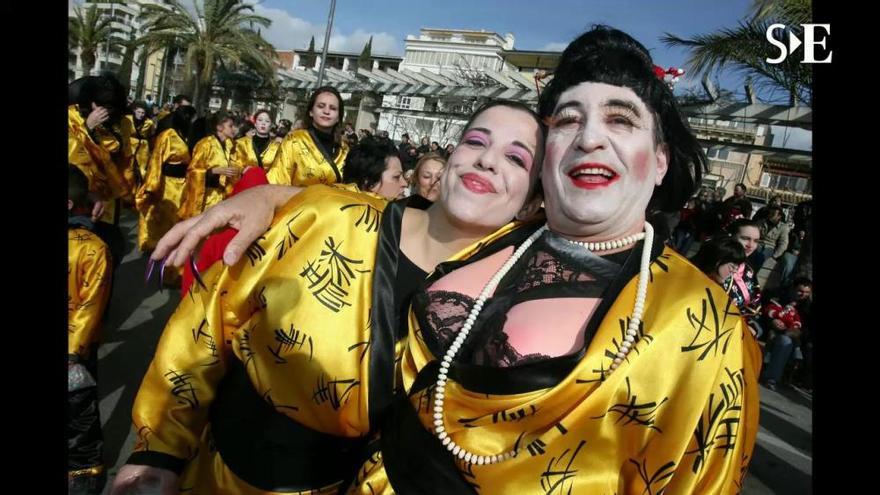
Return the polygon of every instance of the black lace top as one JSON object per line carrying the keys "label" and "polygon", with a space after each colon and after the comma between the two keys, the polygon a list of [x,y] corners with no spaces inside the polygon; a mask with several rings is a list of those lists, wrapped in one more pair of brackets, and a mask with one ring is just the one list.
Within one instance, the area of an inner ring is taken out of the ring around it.
{"label": "black lace top", "polygon": [[[510,367],[548,360],[552,357],[538,353],[521,354],[510,342],[505,327],[509,310],[522,302],[553,298],[583,298],[594,299],[598,306],[612,280],[616,277],[631,251],[599,257],[550,233],[545,233],[529,249],[504,278],[493,296],[484,305],[456,361],[469,364],[500,367]],[[431,290],[432,284],[413,300],[413,307],[422,320],[422,336],[435,354],[440,356],[449,347],[466,319],[474,303],[474,299],[466,295],[446,290]],[[535,332],[551,332],[553,328],[535,328]]]}

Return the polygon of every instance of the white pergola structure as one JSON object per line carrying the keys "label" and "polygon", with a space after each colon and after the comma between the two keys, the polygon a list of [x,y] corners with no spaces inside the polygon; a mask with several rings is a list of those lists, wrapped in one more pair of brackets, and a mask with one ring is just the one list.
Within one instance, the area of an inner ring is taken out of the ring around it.
{"label": "white pergola structure", "polygon": [[[538,97],[534,81],[518,72],[481,71],[496,84],[479,85],[452,71],[443,70],[438,74],[427,71],[415,72],[404,69],[399,70],[358,69],[356,73],[327,67],[325,71],[325,84],[332,85],[342,93],[365,91],[383,95],[415,96],[440,98],[447,97],[476,97],[510,99],[525,102],[536,102]],[[311,70],[278,70],[282,88],[293,90],[310,90],[317,88],[317,75]]]}

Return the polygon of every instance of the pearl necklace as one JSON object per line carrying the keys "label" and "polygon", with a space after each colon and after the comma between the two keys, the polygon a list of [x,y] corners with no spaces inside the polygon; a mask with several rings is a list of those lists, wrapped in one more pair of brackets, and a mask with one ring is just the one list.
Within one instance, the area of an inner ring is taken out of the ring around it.
{"label": "pearl necklace", "polygon": [[[464,324],[442,359],[434,394],[434,431],[438,438],[452,454],[467,463],[481,465],[499,463],[517,456],[516,448],[501,454],[489,455],[478,455],[468,451],[455,443],[444,429],[444,408],[445,388],[451,363],[466,339],[486,301],[495,290],[502,279],[528,249],[549,227],[545,224],[528,238],[510,257],[486,284],[474,304]],[[613,372],[623,361],[635,343],[644,309],[649,277],[649,269],[653,238],[653,227],[646,221],[644,232],[626,237],[620,240],[594,243],[567,240],[591,250],[606,250],[627,246],[645,238],[641,259],[636,298],[635,304],[625,337],[607,373]]]}
{"label": "pearl necklace", "polygon": [[592,242],[577,241],[562,237],[563,240],[569,243],[579,245],[590,251],[605,251],[620,248],[632,244],[645,238],[645,233],[643,232],[637,234],[631,235],[618,240],[592,243]]}

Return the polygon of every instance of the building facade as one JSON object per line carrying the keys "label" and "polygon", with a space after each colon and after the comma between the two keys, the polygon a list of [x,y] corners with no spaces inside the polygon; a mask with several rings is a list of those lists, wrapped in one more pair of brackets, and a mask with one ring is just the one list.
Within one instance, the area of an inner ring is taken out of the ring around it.
{"label": "building facade", "polygon": [[[557,52],[523,51],[514,49],[515,37],[512,33],[500,34],[495,31],[422,28],[418,36],[408,35],[405,44],[405,55],[399,71],[419,82],[428,84],[438,79],[434,75],[478,88],[502,85],[511,88],[531,84],[537,71],[554,69],[561,54]],[[400,95],[390,94],[382,95],[377,128],[388,132],[391,139],[399,139],[405,132],[417,144],[424,136],[444,147],[448,144],[456,144],[459,136],[470,115],[485,98],[462,92],[435,96]],[[510,78],[516,78],[517,84],[511,84]]]}
{"label": "building facade", "polygon": [[[112,25],[116,30],[108,39],[106,43],[102,43],[96,52],[96,62],[90,74],[94,75],[106,70],[117,74],[124,63],[125,48],[113,42],[126,42],[137,38],[144,34],[141,26],[140,15],[142,6],[149,4],[162,6],[168,2],[161,0],[128,0],[123,2],[86,1],[79,6],[83,11],[93,6],[102,17],[111,17]],[[131,97],[143,97],[148,94],[152,94],[155,101],[159,101],[161,93],[163,93],[162,68],[165,61],[166,51],[160,50],[148,55],[143,67],[145,71],[142,94],[134,95],[142,67],[139,63],[143,54],[143,48],[139,48],[135,51],[130,81],[120,81],[131,89]],[[84,73],[79,47],[70,47],[69,55],[68,76],[69,81],[88,75]],[[73,9],[68,14],[70,18],[75,15]]]}

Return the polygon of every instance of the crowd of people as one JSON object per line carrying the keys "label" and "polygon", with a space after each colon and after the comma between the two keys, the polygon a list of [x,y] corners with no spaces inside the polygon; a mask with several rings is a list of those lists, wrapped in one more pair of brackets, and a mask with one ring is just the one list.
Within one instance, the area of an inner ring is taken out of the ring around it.
{"label": "crowd of people", "polygon": [[[764,369],[761,380],[773,391],[781,384],[793,384],[812,392],[812,361],[814,333],[811,317],[812,285],[811,276],[812,200],[803,201],[786,210],[779,195],[772,196],[766,205],[754,212],[745,184],[737,184],[731,197],[725,200],[723,188],[717,188],[714,192],[705,188],[689,200],[678,216],[678,223],[674,226],[671,245],[682,255],[688,255],[698,241],[699,248],[691,260],[727,290],[764,348]],[[769,270],[764,287],[759,283],[758,274],[763,270]],[[771,258],[776,262],[771,267],[764,267]]]}
{"label": "crowd of people", "polygon": [[[738,493],[757,435],[759,372],[771,389],[781,383],[789,361],[804,362],[798,372],[811,377],[809,305],[812,284],[801,276],[811,231],[808,205],[798,205],[789,227],[777,203],[753,212],[743,184],[725,201],[723,191],[697,190],[708,161],[643,45],[621,31],[599,25],[571,41],[535,109],[514,101],[491,100],[476,110],[455,143],[392,141],[386,131],[353,130],[338,91],[329,85],[314,90],[299,121],[276,120],[265,108],[246,116],[224,111],[200,113],[183,94],[161,109],[151,101],[126,102],[128,91],[111,76],[90,76],[71,83],[69,115],[69,482],[72,493],[100,493],[106,481],[97,404],[96,349],[123,244],[118,228],[120,210],[131,207],[139,216],[138,248],[151,258],[146,276],[182,290],[180,304],[168,322],[131,410],[138,442],[110,491],[119,495],[153,487],[160,493],[473,493],[546,493],[553,486],[576,493]],[[779,266],[778,291],[761,290],[756,276],[771,255]],[[555,478],[546,474],[555,459],[572,474]],[[724,319],[714,337],[702,332],[711,319]],[[691,261],[685,258],[696,241],[701,244]],[[678,215],[677,226],[657,222]]]}

